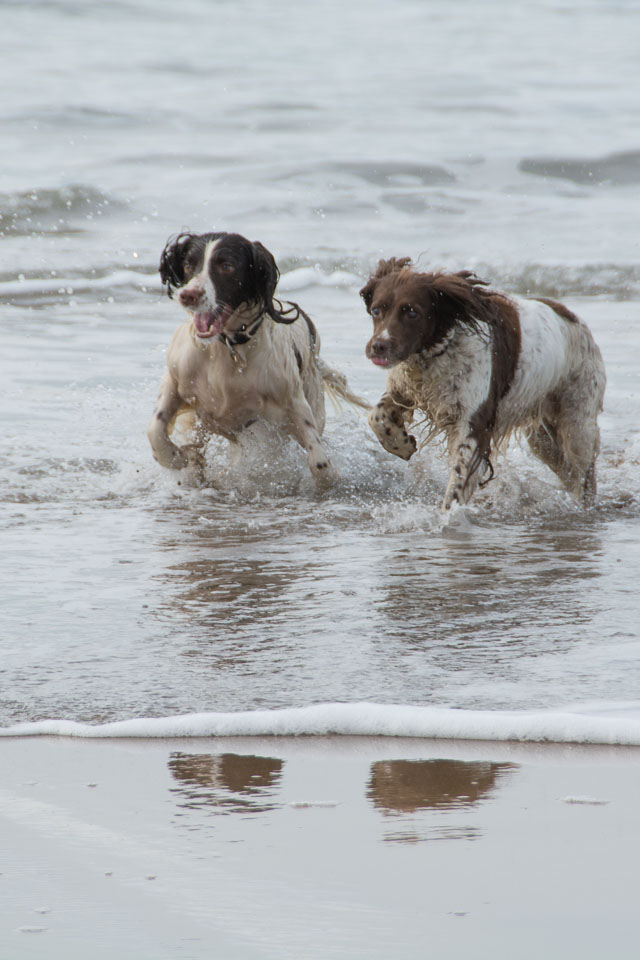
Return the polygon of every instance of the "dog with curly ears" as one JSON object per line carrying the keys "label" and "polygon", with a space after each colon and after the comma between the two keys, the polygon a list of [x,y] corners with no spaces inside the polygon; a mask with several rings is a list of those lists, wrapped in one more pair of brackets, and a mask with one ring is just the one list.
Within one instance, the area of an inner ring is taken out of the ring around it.
{"label": "dog with curly ears", "polygon": [[[274,296],[280,272],[271,253],[260,243],[230,232],[198,234],[184,233],[168,241],[161,256],[160,275],[167,290],[189,314],[189,320],[177,329],[167,353],[167,368],[148,433],[154,457],[164,467],[178,470],[192,465],[202,477],[204,444],[213,433],[235,442],[245,428],[260,418],[283,428],[307,451],[310,470],[320,488],[328,487],[336,475],[321,440],[325,422],[324,389],[353,404],[369,409],[369,405],[350,391],[343,375],[327,365],[319,355],[320,341],[314,324],[303,310],[292,302],[285,307]],[[171,436],[177,417],[184,412],[196,413],[196,442],[178,447]]]}
{"label": "dog with curly ears", "polygon": [[408,461],[417,449],[416,439],[407,432],[416,412],[424,414],[428,425],[427,441],[439,433],[446,439],[450,461],[450,475],[442,506],[447,511],[453,503],[468,504],[476,488],[492,478],[491,451],[506,445],[512,432],[521,430],[534,454],[555,472],[566,489],[587,506],[593,502],[596,492],[595,463],[599,450],[598,415],[602,408],[606,379],[602,357],[587,326],[562,304],[545,298],[527,299],[494,291],[471,273],[424,273],[413,270],[410,258],[382,260],[360,292],[375,327],[365,353],[374,364],[388,370],[386,392],[369,415],[369,422],[384,449]]}

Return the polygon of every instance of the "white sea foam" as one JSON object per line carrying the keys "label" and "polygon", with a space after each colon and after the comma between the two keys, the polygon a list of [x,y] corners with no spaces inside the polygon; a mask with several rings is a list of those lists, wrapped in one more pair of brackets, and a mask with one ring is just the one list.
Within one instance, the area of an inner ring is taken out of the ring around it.
{"label": "white sea foam", "polygon": [[[68,295],[120,288],[140,289],[144,291],[150,291],[157,295],[162,291],[158,274],[127,269],[119,269],[102,276],[62,276],[28,277],[20,275],[17,279],[0,281],[0,297]],[[340,270],[325,271],[318,263],[314,266],[296,268],[282,275],[277,290],[284,295],[313,287],[357,288],[363,283],[363,278],[353,273]]]}
{"label": "white sea foam", "polygon": [[[603,292],[622,285],[629,296],[637,295],[638,283],[635,277],[629,278],[632,267],[588,264],[575,269],[558,267],[545,269],[539,265],[523,264],[511,270],[501,264],[471,264],[480,275],[493,278],[494,283],[526,293],[533,289],[556,295],[582,295]],[[74,276],[53,275],[27,277],[20,274],[17,278],[0,281],[0,298],[44,296],[78,294],[123,289],[149,291],[156,295],[162,293],[158,272],[127,269],[118,269],[101,276],[88,275]],[[318,287],[357,291],[364,281],[364,275],[317,263],[312,266],[298,267],[283,273],[280,278],[277,293],[283,296]],[[458,264],[451,263],[452,269]]]}
{"label": "white sea foam", "polygon": [[561,798],[564,803],[571,805],[593,805],[597,806],[606,805],[611,802],[606,799],[602,799],[586,796],[568,796]]}
{"label": "white sea foam", "polygon": [[0,283],[0,297],[7,298],[18,295],[71,295],[75,293],[104,290],[123,287],[137,288],[145,290],[156,287],[160,293],[160,282],[156,275],[123,269],[98,277],[88,276],[72,277],[54,276],[44,277],[21,277],[15,280],[4,281]]}
{"label": "white sea foam", "polygon": [[280,279],[278,290],[285,293],[293,292],[315,286],[322,286],[340,288],[348,288],[362,286],[362,277],[348,271],[336,270],[329,273],[324,272],[318,264],[312,267],[302,267],[294,269],[283,275]]}
{"label": "white sea foam", "polygon": [[640,745],[640,703],[629,704],[624,712],[618,703],[609,713],[604,706],[583,712],[573,708],[562,711],[479,711],[404,705],[387,705],[362,702],[358,703],[328,703],[299,708],[222,713],[202,713],[160,718],[138,718],[96,725],[54,719],[22,723],[0,730],[0,736],[50,736],[92,738],[154,738],[264,736],[321,736],[325,735],[403,737],[435,739]]}

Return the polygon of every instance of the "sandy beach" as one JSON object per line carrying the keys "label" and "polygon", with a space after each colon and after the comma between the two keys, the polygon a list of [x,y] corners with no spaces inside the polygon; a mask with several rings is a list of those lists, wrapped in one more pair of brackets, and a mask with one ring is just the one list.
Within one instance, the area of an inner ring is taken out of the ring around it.
{"label": "sandy beach", "polygon": [[636,956],[637,863],[640,852],[637,823],[640,752],[639,748],[505,744],[360,737],[100,740],[35,737],[3,740],[2,745],[0,953],[10,959],[148,958],[174,960],[222,958],[465,958],[630,958]]}

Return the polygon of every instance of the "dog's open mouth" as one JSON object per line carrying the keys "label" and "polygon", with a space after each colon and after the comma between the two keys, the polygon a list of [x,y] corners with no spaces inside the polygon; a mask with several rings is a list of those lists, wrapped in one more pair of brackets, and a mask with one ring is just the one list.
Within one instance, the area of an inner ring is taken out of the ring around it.
{"label": "dog's open mouth", "polygon": [[193,321],[196,331],[198,338],[209,338],[214,336],[223,332],[225,324],[233,312],[229,307],[217,305],[214,310],[196,312],[193,317]]}

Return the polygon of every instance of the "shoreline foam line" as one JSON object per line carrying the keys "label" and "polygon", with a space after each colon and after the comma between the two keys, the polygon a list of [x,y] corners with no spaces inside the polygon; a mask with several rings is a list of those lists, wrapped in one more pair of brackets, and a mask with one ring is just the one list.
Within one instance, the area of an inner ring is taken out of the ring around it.
{"label": "shoreline foam line", "polygon": [[447,708],[367,703],[328,703],[298,708],[222,713],[201,713],[159,718],[135,718],[96,725],[61,719],[24,722],[0,729],[0,737],[51,736],[85,738],[171,738],[257,736],[356,736],[498,741],[567,743],[640,746],[640,704],[629,704],[620,717],[620,705],[611,705],[609,712],[599,708],[591,712],[579,712],[572,707],[562,711],[476,711]]}

